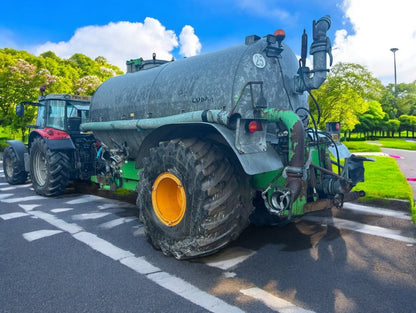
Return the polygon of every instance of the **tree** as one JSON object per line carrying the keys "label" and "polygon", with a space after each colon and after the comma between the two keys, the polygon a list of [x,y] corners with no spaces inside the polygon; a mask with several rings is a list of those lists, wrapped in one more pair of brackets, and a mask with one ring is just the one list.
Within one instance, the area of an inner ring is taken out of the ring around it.
{"label": "tree", "polygon": [[[1,86],[0,84],[0,123],[2,127],[19,124],[13,121],[15,118],[14,111],[16,104],[25,101],[31,101],[37,97],[38,89],[41,83],[40,78],[37,74],[37,67],[22,59],[15,60],[5,57],[0,67],[1,70],[0,75]],[[32,120],[34,116],[29,115],[28,118]]]}
{"label": "tree", "polygon": [[416,128],[416,116],[402,115],[399,118],[399,120],[401,124],[401,130],[405,130],[406,131],[406,135],[408,138],[408,132],[411,131],[412,133],[412,137],[414,137],[414,135]]}
{"label": "tree", "polygon": [[416,115],[416,81],[409,84],[401,83],[397,85],[396,94],[394,91],[395,85],[390,83],[386,88],[384,92],[380,101],[382,104],[384,111],[388,113],[390,118],[397,118],[403,115]]}
{"label": "tree", "polygon": [[[359,115],[365,113],[369,108],[368,101],[380,99],[384,87],[378,79],[374,78],[370,72],[364,67],[360,65],[351,63],[338,63],[333,67],[328,75],[327,81],[318,89],[311,92],[317,100],[319,104],[321,112],[321,118],[319,128],[325,129],[325,122],[340,121],[344,129],[352,131],[359,122]],[[316,115],[317,111],[310,99],[310,104],[311,112]]]}
{"label": "tree", "polygon": [[0,125],[3,127],[10,127],[17,132],[18,130],[23,136],[26,129],[26,125],[33,122],[36,112],[36,108],[31,108],[27,107],[25,111],[25,116],[17,118],[14,113],[16,105],[24,101],[35,101],[39,95],[39,87],[45,84],[47,93],[91,95],[102,82],[113,76],[122,74],[122,71],[117,67],[108,63],[104,57],[98,57],[94,60],[82,54],[74,54],[69,60],[61,59],[54,53],[50,51],[44,52],[38,57],[31,54],[25,51],[20,51],[8,48],[0,49]]}
{"label": "tree", "polygon": [[74,87],[73,93],[79,95],[92,95],[97,88],[98,88],[101,83],[101,81],[97,76],[93,75],[89,75],[79,79],[75,82]]}

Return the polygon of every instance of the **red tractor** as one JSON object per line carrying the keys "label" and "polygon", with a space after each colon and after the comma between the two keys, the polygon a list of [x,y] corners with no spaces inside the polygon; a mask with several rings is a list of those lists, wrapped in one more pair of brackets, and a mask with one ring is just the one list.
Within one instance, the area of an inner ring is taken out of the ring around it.
{"label": "red tractor", "polygon": [[68,184],[69,180],[89,180],[91,176],[95,175],[96,161],[96,141],[92,134],[80,132],[80,124],[88,119],[90,98],[83,96],[49,94],[45,96],[40,96],[37,103],[33,102],[25,102],[18,105],[16,109],[16,114],[21,117],[24,113],[24,105],[33,105],[38,107],[36,125],[29,127],[33,128],[30,133],[27,147],[23,142],[16,140],[8,140],[9,145],[4,149],[3,163],[4,171],[7,182],[12,185],[23,184],[27,179],[29,173],[34,188],[37,193],[44,196],[55,196],[63,193]]}

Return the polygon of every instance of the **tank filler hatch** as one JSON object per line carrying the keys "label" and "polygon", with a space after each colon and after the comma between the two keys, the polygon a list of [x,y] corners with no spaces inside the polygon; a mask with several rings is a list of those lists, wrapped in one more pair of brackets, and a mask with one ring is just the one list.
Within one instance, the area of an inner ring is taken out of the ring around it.
{"label": "tank filler hatch", "polygon": [[[156,53],[153,53],[153,58],[150,60],[145,60],[142,58],[134,59],[126,61],[127,71],[127,73],[132,73],[160,66],[161,65],[170,62],[170,61],[164,60],[156,59]],[[172,61],[174,61],[173,57],[171,61]]]}

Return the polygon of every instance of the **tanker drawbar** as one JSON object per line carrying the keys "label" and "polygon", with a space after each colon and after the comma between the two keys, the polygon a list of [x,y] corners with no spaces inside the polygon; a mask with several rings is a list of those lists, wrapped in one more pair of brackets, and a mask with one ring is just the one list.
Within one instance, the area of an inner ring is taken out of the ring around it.
{"label": "tanker drawbar", "polygon": [[[52,156],[55,164],[82,178],[88,178],[94,166],[97,182],[117,188],[126,188],[136,190],[140,221],[144,224],[146,234],[154,247],[179,259],[190,258],[214,253],[238,237],[250,222],[260,225],[285,224],[306,213],[336,207],[364,195],[364,191],[352,191],[353,186],[364,180],[363,162],[369,160],[352,155],[344,145],[334,141],[330,134],[317,129],[315,119],[310,113],[307,99],[309,91],[317,88],[326,80],[328,59],[332,64],[331,43],[326,34],[331,25],[330,17],[326,16],[313,23],[313,41],[309,49],[313,60],[313,69],[306,68],[307,46],[307,34],[303,34],[300,61],[284,41],[285,35],[283,29],[262,38],[255,35],[247,37],[244,44],[219,51],[173,61],[147,60],[128,60],[129,70],[127,74],[110,78],[100,86],[92,97],[89,109],[89,120],[82,119],[81,132],[71,132],[72,128],[78,129],[83,113],[81,106],[68,102],[64,108],[78,110],[65,125],[73,125],[65,132],[36,130],[29,152],[33,150],[32,167],[39,168],[38,190],[49,196],[61,191],[70,177],[64,175],[50,176],[44,161],[46,156]],[[5,170],[6,176],[16,174],[12,184],[27,178],[18,168],[25,158],[19,154],[25,148],[15,143],[4,155],[10,160]],[[51,132],[62,136],[61,141],[52,141],[45,137]],[[48,189],[41,189],[42,184],[51,185]],[[52,179],[63,183],[48,184]],[[310,129],[309,120],[315,125]]]}

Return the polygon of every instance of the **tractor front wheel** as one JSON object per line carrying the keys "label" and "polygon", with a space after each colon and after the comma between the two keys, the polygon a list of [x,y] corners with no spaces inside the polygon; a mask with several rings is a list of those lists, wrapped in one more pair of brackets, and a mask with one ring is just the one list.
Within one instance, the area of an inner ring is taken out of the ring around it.
{"label": "tractor front wheel", "polygon": [[69,157],[63,152],[49,150],[43,138],[39,137],[33,141],[30,151],[30,173],[33,186],[35,190],[39,195],[46,196],[55,196],[63,194],[68,184],[70,170],[69,165]]}
{"label": "tractor front wheel", "polygon": [[6,180],[10,185],[16,185],[25,183],[27,179],[28,174],[25,170],[24,166],[19,162],[15,150],[11,146],[7,146],[4,151],[3,156],[3,167]]}
{"label": "tractor front wheel", "polygon": [[242,231],[248,224],[248,218],[252,208],[250,188],[248,182],[248,177],[241,173],[215,144],[195,138],[188,139],[178,139],[160,143],[158,147],[152,148],[149,157],[144,159],[144,166],[137,189],[138,193],[137,203],[140,210],[140,218],[145,226],[145,232],[155,248],[161,249],[164,254],[173,256],[178,259],[189,258],[213,253],[237,238]]}

